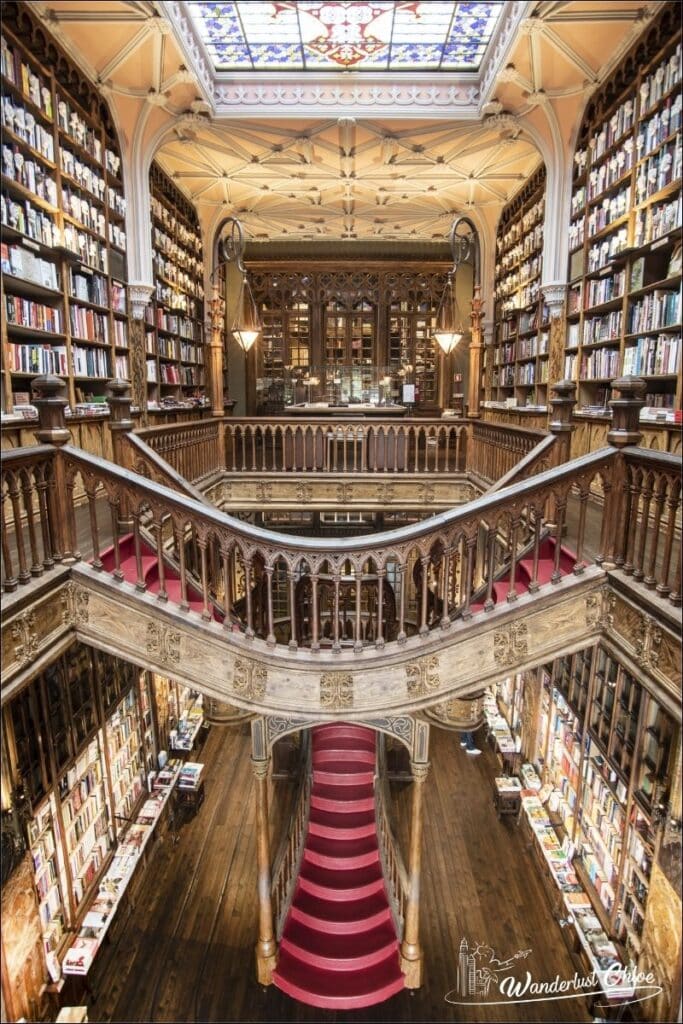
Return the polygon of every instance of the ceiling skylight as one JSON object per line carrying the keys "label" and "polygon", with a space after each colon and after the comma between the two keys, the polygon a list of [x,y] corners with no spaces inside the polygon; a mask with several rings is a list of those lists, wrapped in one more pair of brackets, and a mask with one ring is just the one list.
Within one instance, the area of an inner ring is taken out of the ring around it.
{"label": "ceiling skylight", "polygon": [[321,0],[266,2],[211,2],[207,0],[193,0],[187,5],[216,71],[392,71],[478,71],[483,57],[504,5],[500,2],[425,2],[380,0],[336,2]]}

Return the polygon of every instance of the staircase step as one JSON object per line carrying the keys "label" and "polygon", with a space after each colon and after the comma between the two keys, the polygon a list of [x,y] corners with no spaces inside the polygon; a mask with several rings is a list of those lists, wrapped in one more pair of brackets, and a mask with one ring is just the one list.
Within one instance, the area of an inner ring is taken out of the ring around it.
{"label": "staircase step", "polygon": [[404,988],[404,978],[399,968],[398,955],[392,951],[385,959],[370,967],[357,971],[343,971],[325,970],[312,967],[284,949],[280,954],[278,965],[273,975],[274,982],[280,989],[299,1001],[315,1007],[342,1010],[361,1009],[384,1001]]}
{"label": "staircase step", "polygon": [[357,747],[345,749],[338,746],[339,740],[332,746],[328,747],[314,746],[312,760],[314,766],[326,764],[330,762],[360,762],[374,766],[376,756],[374,746],[363,749]]}
{"label": "staircase step", "polygon": [[314,783],[311,795],[311,806],[322,810],[335,811],[358,811],[374,809],[374,791],[372,785],[352,785],[346,786],[326,785],[319,783]]}
{"label": "staircase step", "polygon": [[378,892],[384,894],[384,879],[378,858],[373,864],[358,868],[328,868],[309,863],[304,856],[299,876],[299,885],[302,890],[332,901],[344,901],[360,899]]}
{"label": "staircase step", "polygon": [[290,917],[314,929],[337,934],[357,934],[371,929],[385,922],[391,921],[391,911],[384,892],[376,892],[362,899],[353,899],[341,901],[320,897],[298,886],[290,911]]}
{"label": "staircase step", "polygon": [[313,768],[313,782],[327,785],[340,786],[347,786],[372,784],[374,779],[374,767],[363,763],[341,762],[330,762]]}
{"label": "staircase step", "polygon": [[385,922],[374,928],[361,933],[349,934],[330,933],[311,928],[297,921],[290,920],[285,928],[280,947],[280,951],[286,950],[311,966],[330,970],[359,970],[370,967],[386,958],[389,954],[398,952],[398,941],[392,924]]}
{"label": "staircase step", "polygon": [[377,862],[379,858],[379,852],[377,840],[375,835],[349,839],[309,834],[306,841],[305,857],[310,863],[329,868],[348,867],[363,867]]}
{"label": "staircase step", "polygon": [[309,835],[342,840],[372,836],[376,835],[376,825],[374,809],[361,811],[354,810],[350,811],[328,810],[312,806],[309,815]]}
{"label": "staircase step", "polygon": [[317,726],[313,729],[313,742],[314,748],[324,739],[326,743],[330,738],[341,739],[351,739],[372,742],[374,747],[375,736],[373,731],[365,727],[351,724],[339,723],[328,723],[328,724]]}

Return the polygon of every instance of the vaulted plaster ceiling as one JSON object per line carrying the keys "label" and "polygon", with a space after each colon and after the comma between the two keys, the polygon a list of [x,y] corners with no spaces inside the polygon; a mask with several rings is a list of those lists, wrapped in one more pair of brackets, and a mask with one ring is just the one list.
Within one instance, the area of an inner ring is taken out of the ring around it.
{"label": "vaulted plaster ceiling", "polygon": [[454,214],[473,211],[483,225],[495,226],[501,208],[541,159],[539,150],[568,147],[588,96],[659,5],[635,0],[504,3],[498,30],[479,75],[400,75],[354,72],[316,76],[310,72],[215,74],[187,16],[188,3],[142,0],[49,0],[35,5],[84,68],[110,97],[125,147],[134,151],[157,148],[156,158],[195,202],[207,227],[224,215],[237,213],[254,239],[319,238],[441,239],[447,235]]}

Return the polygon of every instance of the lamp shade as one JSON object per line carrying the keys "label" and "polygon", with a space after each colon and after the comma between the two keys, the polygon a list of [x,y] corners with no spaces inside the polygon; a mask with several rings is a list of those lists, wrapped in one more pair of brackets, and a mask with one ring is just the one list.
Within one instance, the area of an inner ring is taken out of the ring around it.
{"label": "lamp shade", "polygon": [[245,353],[249,351],[257,339],[262,327],[251,289],[245,271],[242,276],[235,316],[231,329],[231,333],[238,342]]}
{"label": "lamp shade", "polygon": [[446,356],[453,350],[462,339],[464,333],[453,330],[441,330],[437,329],[434,333],[434,337]]}
{"label": "lamp shade", "polygon": [[449,354],[461,340],[465,332],[463,324],[459,321],[457,306],[454,293],[454,272],[450,271],[447,282],[437,310],[435,328],[433,332],[433,336],[445,354]]}

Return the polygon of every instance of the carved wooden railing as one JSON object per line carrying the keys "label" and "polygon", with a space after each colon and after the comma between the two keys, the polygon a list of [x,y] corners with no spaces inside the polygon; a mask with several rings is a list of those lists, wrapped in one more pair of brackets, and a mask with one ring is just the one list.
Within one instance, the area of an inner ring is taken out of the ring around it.
{"label": "carved wooden railing", "polygon": [[[472,424],[472,434],[467,469],[488,483],[496,482],[515,469],[520,462],[535,452],[534,457],[525,463],[526,472],[539,471],[539,464],[552,445],[545,431],[519,427],[510,428],[506,425],[479,421]],[[544,440],[546,445],[539,447]]]}
{"label": "carved wooden railing", "polygon": [[174,471],[187,481],[194,483],[224,470],[225,466],[222,443],[222,420],[212,419],[196,422],[187,422],[137,430],[134,434],[171,466]]}
{"label": "carved wooden railing", "polygon": [[402,939],[406,908],[409,892],[409,877],[391,823],[389,785],[386,761],[385,737],[377,733],[377,767],[375,789],[375,816],[379,849],[385,882],[387,886],[390,903],[399,941]]}
{"label": "carved wooden railing", "polygon": [[469,424],[462,420],[420,419],[401,420],[395,419],[333,419],[322,417],[302,420],[296,418],[259,417],[247,419],[226,419],[225,424],[226,469],[230,472],[293,472],[376,473],[380,472],[445,473],[465,472]]}
{"label": "carved wooden railing", "polygon": [[[235,628],[235,607],[239,626],[247,639],[259,635],[270,648],[282,644],[295,651],[302,637],[311,651],[403,644],[410,633],[447,629],[454,618],[485,614],[493,608],[493,585],[504,569],[509,584],[501,600],[516,601],[516,570],[523,555],[531,565],[528,590],[538,590],[539,548],[547,532],[572,552],[569,569],[559,543],[555,544],[551,587],[568,573],[581,574],[587,561],[613,565],[639,580],[673,604],[679,604],[681,467],[676,457],[632,447],[603,449],[421,522],[370,537],[335,539],[293,537],[250,526],[212,507],[70,446],[40,446],[6,453],[2,459],[3,589],[10,592],[62,560],[82,557],[102,573],[101,544],[103,509],[117,551],[121,532],[132,532],[135,538],[138,591],[146,591],[142,525],[149,525],[154,542],[159,601],[167,601],[164,528],[179,537],[178,570],[182,589],[176,612],[187,616],[187,588],[193,586],[192,567],[201,583],[204,619],[211,619],[214,600],[223,606],[226,630]],[[332,577],[333,622],[330,636],[321,636],[318,606],[320,576]],[[295,593],[299,579],[310,576],[310,623],[305,630],[298,629]],[[370,631],[361,627],[363,590],[374,580],[376,618]],[[383,587],[391,586],[397,611],[395,635],[388,638],[383,617]],[[605,496],[604,504],[591,503],[593,521],[597,516],[599,539],[592,523],[594,541],[587,546],[587,511],[592,483],[598,481]],[[343,583],[354,577],[354,603],[343,631],[337,613]],[[80,485],[86,493],[89,513],[77,538],[74,492]],[[186,538],[192,536],[197,560],[188,566]],[[485,595],[473,612],[473,596],[484,586]],[[109,574],[121,583],[119,564]]]}
{"label": "carved wooden railing", "polygon": [[276,934],[279,942],[292,899],[301,864],[309,822],[312,774],[310,735],[308,729],[301,732],[301,742],[306,745],[302,760],[302,769],[297,793],[291,815],[289,824],[273,862],[271,873],[271,895]]}

